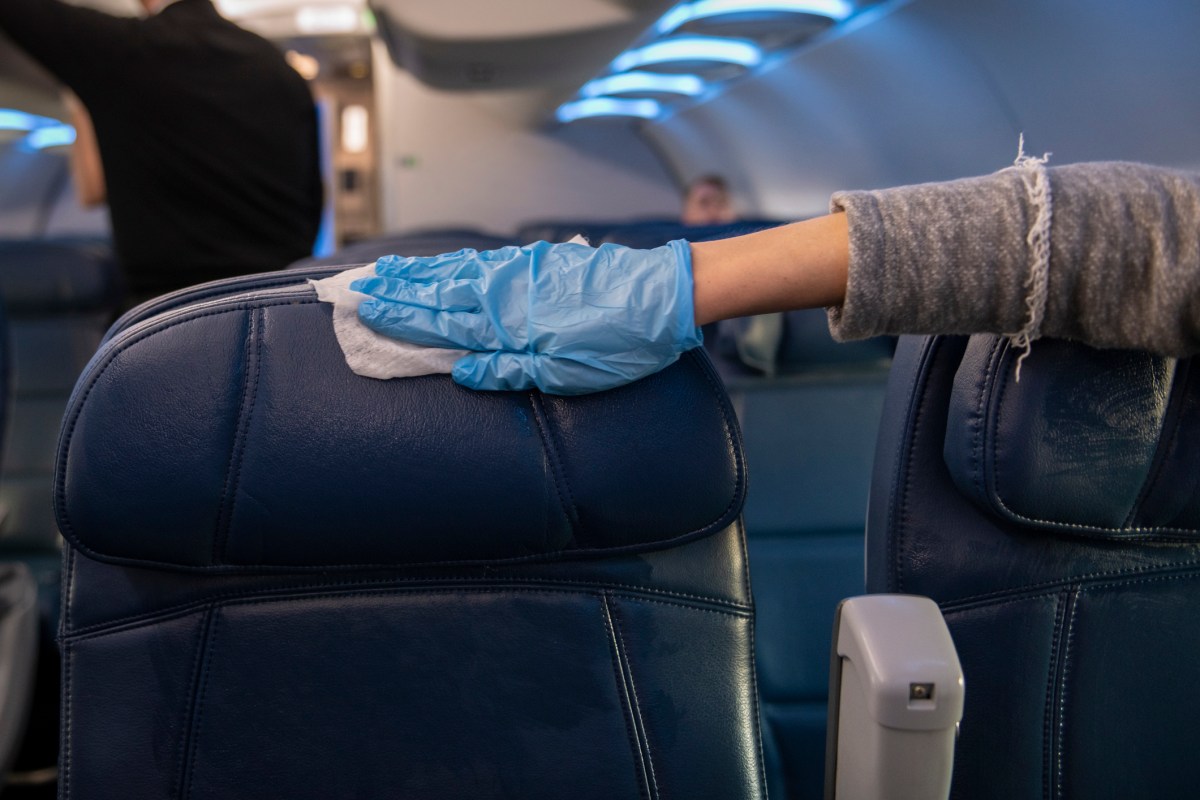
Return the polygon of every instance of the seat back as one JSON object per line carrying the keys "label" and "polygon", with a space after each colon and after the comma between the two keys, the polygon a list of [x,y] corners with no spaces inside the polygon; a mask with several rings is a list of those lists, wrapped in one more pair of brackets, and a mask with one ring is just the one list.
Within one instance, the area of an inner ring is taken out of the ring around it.
{"label": "seat back", "polygon": [[0,241],[0,289],[9,323],[9,351],[11,355],[11,413],[0,472],[0,502],[7,514],[0,536],[0,547],[5,553],[47,562],[48,568],[57,571],[58,535],[50,503],[55,449],[61,417],[78,375],[93,354],[119,303],[118,270],[110,248],[105,242],[81,239]]}
{"label": "seat back", "polygon": [[300,277],[289,285],[272,275],[206,287],[118,325],[80,380],[65,420],[58,465],[57,515],[68,543],[63,624],[64,715],[61,797],[189,796],[366,797],[762,797],[763,791],[755,699],[751,604],[740,516],[746,480],[736,422],[711,367],[699,352],[645,381],[605,393],[567,399],[532,393],[475,393],[440,375],[383,382],[351,374],[334,339],[329,310]]}
{"label": "seat back", "polygon": [[968,690],[957,753],[952,797],[1184,797],[1195,793],[1200,769],[1192,753],[1200,690],[1191,674],[1200,654],[1200,449],[1200,365],[1139,352],[1103,351],[1049,339],[1035,343],[1016,380],[1018,354],[1003,337],[914,337],[901,340],[890,381],[871,494],[868,536],[868,590],[929,595],[941,605],[958,649]]}

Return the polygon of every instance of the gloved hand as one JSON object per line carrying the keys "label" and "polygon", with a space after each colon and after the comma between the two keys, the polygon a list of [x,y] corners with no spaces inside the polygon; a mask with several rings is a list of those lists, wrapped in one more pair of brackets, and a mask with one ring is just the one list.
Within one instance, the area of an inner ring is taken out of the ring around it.
{"label": "gloved hand", "polygon": [[356,280],[350,289],[372,296],[359,305],[359,318],[369,327],[385,335],[423,345],[475,351],[454,363],[453,380],[472,389],[521,390],[535,387],[552,394],[582,394],[616,387],[657,371],[676,361],[681,353],[702,343],[700,329],[694,325],[692,269],[689,244],[681,239],[652,250],[636,250],[609,243],[596,248],[581,244],[540,243],[481,252],[469,249],[430,258],[385,257],[376,263],[376,277]]}

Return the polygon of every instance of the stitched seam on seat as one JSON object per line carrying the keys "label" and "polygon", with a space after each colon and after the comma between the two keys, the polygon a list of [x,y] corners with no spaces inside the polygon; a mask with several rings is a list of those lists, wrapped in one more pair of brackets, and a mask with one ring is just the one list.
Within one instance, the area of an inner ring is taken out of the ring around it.
{"label": "stitched seam on seat", "polygon": [[750,570],[750,563],[747,540],[744,528],[744,522],[739,518],[738,523],[738,538],[739,548],[742,560],[742,578],[743,582],[742,593],[747,600],[745,607],[753,612],[755,605]]}
{"label": "stitched seam on seat", "polygon": [[191,718],[188,723],[190,745],[188,758],[184,765],[187,770],[186,780],[182,800],[190,798],[194,782],[196,757],[201,729],[210,668],[213,659],[212,654],[215,648],[217,628],[217,613],[219,609],[215,607],[209,612],[203,649],[203,665],[199,685],[193,688],[194,703]]}
{"label": "stitched seam on seat", "polygon": [[[999,484],[998,455],[997,448],[992,447],[992,490],[987,495],[994,505],[1013,521],[1028,524],[1048,527],[1059,530],[1095,534],[1098,538],[1111,539],[1115,537],[1121,541],[1163,542],[1188,541],[1200,534],[1200,529],[1157,526],[1141,527],[1118,527],[1061,522],[1025,515],[1010,508],[1003,498]],[[1009,379],[1009,373],[1006,369],[997,394],[996,405],[998,418]],[[1001,357],[1009,355],[1007,350]]]}
{"label": "stitched seam on seat", "polygon": [[1002,340],[996,339],[992,344],[988,356],[983,380],[979,386],[975,404],[975,412],[977,420],[977,426],[973,436],[972,461],[973,482],[980,497],[987,497],[986,441],[989,429],[987,409],[988,392],[996,364],[997,343]]}
{"label": "stitched seam on seat", "polygon": [[[592,595],[599,586],[590,591],[583,589],[559,589],[547,588],[529,589],[517,587],[445,587],[404,588],[349,591],[328,590],[308,593],[308,589],[330,589],[326,586],[280,587],[263,591],[271,593],[257,596],[231,593],[206,598],[200,601],[164,611],[127,617],[86,627],[69,637],[72,642],[100,638],[112,634],[145,627],[189,615],[206,606],[214,604],[220,607],[275,602],[300,602],[315,599],[359,597],[383,597],[392,595],[463,594],[564,595]],[[753,612],[748,609],[724,610],[680,602],[653,598],[638,593],[617,591],[612,593],[632,600],[744,620]]]}
{"label": "stitched seam on seat", "polygon": [[199,693],[202,666],[205,662],[205,655],[215,609],[211,604],[206,610],[200,623],[196,638],[193,663],[188,682],[189,691],[185,697],[182,719],[185,721],[176,764],[176,778],[172,796],[177,797],[184,797],[186,792],[190,792],[189,768],[191,763],[195,720],[198,712],[197,700]]}
{"label": "stitched seam on seat", "polygon": [[60,636],[71,630],[71,609],[74,591],[74,565],[75,553],[74,548],[66,547],[64,555],[64,578],[65,590],[62,604],[63,622],[63,627],[60,632]]}
{"label": "stitched seam on seat", "polygon": [[[751,723],[758,759],[759,797],[765,799],[767,788],[766,763],[763,740],[760,695],[757,679],[757,667],[755,655],[757,651],[756,638],[756,624],[751,616],[749,627],[749,645],[746,657],[748,672],[750,679],[750,692],[753,709],[753,717]],[[747,560],[747,579],[749,569]],[[743,537],[743,548],[745,542]]]}
{"label": "stitched seam on seat", "polygon": [[[615,555],[628,552],[637,553],[670,548],[706,533],[713,533],[715,526],[727,517],[743,495],[746,481],[744,455],[732,432],[733,412],[722,386],[715,378],[711,366],[699,355],[688,350],[687,355],[707,382],[718,404],[727,447],[734,452],[735,476],[734,490],[725,508],[710,522],[666,540],[616,547],[567,550],[482,561],[465,559],[441,561],[370,564],[312,565],[311,570],[393,568],[413,565],[426,566],[447,566],[461,564],[514,564],[553,559],[558,556],[578,557],[596,553]],[[60,453],[68,452],[75,428],[87,398],[101,377],[118,355],[141,340],[194,320],[241,311],[255,311],[278,305],[313,305],[321,303],[315,298],[280,298],[243,300],[231,308],[219,307],[196,313],[179,312],[180,317],[160,327],[150,327],[121,342],[90,377],[86,387],[72,406],[70,419],[61,438]],[[104,555],[83,544],[75,533],[68,514],[65,499],[65,481],[66,458],[59,458],[56,477],[58,507],[62,509],[60,530],[79,552],[104,563],[125,564],[141,567],[164,567],[202,574],[217,571],[239,571],[239,565],[195,566],[129,557]],[[260,566],[248,566],[240,571],[265,569]],[[279,566],[279,571],[305,568]]]}
{"label": "stitched seam on seat", "polygon": [[[888,535],[888,556],[889,568],[894,570],[895,592],[904,593],[904,563],[901,558],[904,548],[905,533],[908,521],[909,500],[912,490],[916,452],[913,442],[921,430],[922,418],[925,412],[925,404],[917,400],[915,410],[910,399],[905,429],[902,433],[896,460],[904,459],[904,473],[903,490],[898,507],[890,521],[890,528],[896,535]],[[930,380],[931,364],[941,346],[941,339],[931,337],[924,346],[908,396],[916,399],[919,392],[922,396]]]}
{"label": "stitched seam on seat", "polygon": [[1043,712],[1042,757],[1042,797],[1046,800],[1052,800],[1052,790],[1054,770],[1055,737],[1056,731],[1057,686],[1059,678],[1059,651],[1065,615],[1065,603],[1066,593],[1059,593],[1055,609],[1055,618],[1051,644]]}
{"label": "stitched seam on seat", "polygon": [[62,663],[62,708],[63,728],[60,734],[60,747],[61,751],[59,776],[60,782],[59,797],[70,798],[70,773],[71,767],[73,719],[72,686],[72,666],[73,658],[71,643],[59,641]]}
{"label": "stitched seam on seat", "polygon": [[616,639],[619,646],[618,653],[623,670],[627,677],[634,716],[634,724],[639,734],[639,738],[644,755],[646,769],[648,776],[648,789],[650,800],[659,800],[660,794],[654,765],[653,754],[649,739],[649,732],[642,714],[632,666],[624,637],[619,615],[616,611],[611,593],[605,593],[605,602],[616,633]]}
{"label": "stitched seam on seat", "polygon": [[83,545],[74,534],[65,500],[65,473],[68,459],[64,455],[69,452],[73,434],[87,399],[99,380],[116,359],[133,345],[144,339],[185,323],[200,319],[283,304],[294,305],[312,305],[321,302],[314,297],[309,299],[284,298],[261,303],[257,306],[208,309],[203,312],[184,315],[161,327],[151,327],[139,332],[113,348],[102,365],[98,365],[90,375],[87,385],[70,409],[70,420],[60,438],[59,453],[55,474],[56,496],[61,513],[60,532],[68,536],[81,552],[92,555],[93,551]]}
{"label": "stitched seam on seat", "polygon": [[227,538],[232,521],[250,416],[257,389],[258,376],[257,371],[259,354],[256,348],[260,338],[258,330],[259,316],[257,312],[247,314],[246,322],[242,384],[233,437],[230,447],[230,452],[218,507],[218,513],[212,548],[211,560],[214,565],[222,563]]}
{"label": "stitched seam on seat", "polygon": [[623,665],[621,655],[621,648],[610,606],[608,592],[600,594],[601,609],[613,667],[614,677],[622,710],[635,768],[635,774],[639,789],[639,795],[643,798],[650,798],[650,781],[645,757],[640,738],[640,732],[635,722],[634,699]]}
{"label": "stitched seam on seat", "polygon": [[[1148,567],[1138,570],[1120,570],[1071,576],[1059,581],[1049,581],[1037,584],[952,600],[940,601],[939,605],[944,609],[964,610],[973,605],[996,606],[989,600],[998,599],[1019,592],[1020,596],[1003,602],[1020,602],[1026,599],[1052,596],[1064,587],[1085,583],[1105,586],[1130,584],[1195,577],[1193,572],[1166,574],[1153,577],[1125,580],[1105,581],[1106,577],[1113,579],[1150,572],[1163,572],[1184,568],[1200,566],[1200,559]],[[1053,590],[1043,593],[1038,593],[1043,589]]]}
{"label": "stitched seam on seat", "polygon": [[1065,757],[1064,744],[1066,737],[1066,705],[1069,692],[1068,686],[1071,675],[1072,658],[1076,615],[1077,615],[1079,590],[1071,591],[1069,599],[1069,611],[1066,624],[1066,634],[1063,646],[1061,677],[1059,683],[1059,694],[1057,706],[1055,763],[1056,776],[1055,787],[1056,791],[1055,798],[1061,800],[1065,797],[1064,786],[1065,778],[1064,761]]}
{"label": "stitched seam on seat", "polygon": [[1164,413],[1163,426],[1157,441],[1151,467],[1148,471],[1142,487],[1122,527],[1131,527],[1138,516],[1144,503],[1155,487],[1168,459],[1184,413],[1178,408],[1185,403],[1188,384],[1190,360],[1175,361],[1175,369],[1172,381],[1172,390]]}
{"label": "stitched seam on seat", "polygon": [[567,520],[573,540],[577,540],[582,530],[581,522],[570,485],[550,424],[549,418],[540,396],[536,393],[530,392],[529,397],[542,448],[550,466],[551,480],[558,498],[560,507]]}
{"label": "stitched seam on seat", "polygon": [[740,442],[733,434],[732,421],[735,417],[727,395],[722,384],[717,381],[712,373],[712,367],[699,355],[687,350],[687,354],[695,364],[707,382],[721,410],[721,419],[727,446],[730,451],[734,451],[735,475],[735,485],[730,501],[722,512],[718,515],[717,520],[723,519],[734,506],[742,495],[746,480],[744,458]]}

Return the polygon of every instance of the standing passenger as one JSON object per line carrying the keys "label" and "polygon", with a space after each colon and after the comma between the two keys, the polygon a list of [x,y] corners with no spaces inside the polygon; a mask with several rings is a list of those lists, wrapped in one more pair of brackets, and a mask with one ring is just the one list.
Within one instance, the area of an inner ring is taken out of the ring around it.
{"label": "standing passenger", "polygon": [[[273,44],[221,17],[209,0],[141,0],[148,17],[119,17],[53,0],[3,0],[0,4],[0,29],[72,90],[91,117],[102,172],[75,164],[87,199],[108,202],[116,251],[128,279],[131,298],[139,300],[198,282],[258,271],[279,269],[311,252],[319,224],[322,200],[316,112],[309,88]],[[84,114],[77,143],[85,162],[89,128]]]}

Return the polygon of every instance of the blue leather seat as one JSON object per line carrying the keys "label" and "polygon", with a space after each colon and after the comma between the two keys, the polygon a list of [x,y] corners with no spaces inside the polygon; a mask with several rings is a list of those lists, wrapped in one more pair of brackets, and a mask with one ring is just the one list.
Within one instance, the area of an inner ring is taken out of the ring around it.
{"label": "blue leather seat", "polygon": [[[4,786],[7,776],[24,738],[29,708],[33,697],[38,648],[38,619],[37,586],[35,576],[26,564],[20,561],[0,558],[0,790]],[[7,333],[7,322],[0,308],[0,439],[7,437],[8,398],[10,381]],[[6,515],[0,506],[0,537]]]}
{"label": "blue leather seat", "polygon": [[79,382],[63,425],[55,509],[66,540],[62,797],[270,797],[757,798],[764,795],[755,698],[751,603],[740,515],[746,480],[736,421],[710,364],[696,352],[656,376],[612,392],[567,399],[531,393],[474,393],[440,376],[378,382],[351,374],[333,337],[329,306],[318,303],[302,272],[203,286],[192,302],[177,296],[120,322]]}
{"label": "blue leather seat", "polygon": [[58,655],[53,641],[58,625],[61,552],[51,502],[55,452],[62,415],[78,375],[93,354],[120,301],[120,275],[108,242],[90,238],[0,240],[0,293],[7,318],[6,368],[9,381],[4,396],[8,415],[0,473],[0,503],[4,516],[0,532],[0,560],[24,565],[8,575],[21,574],[36,583],[37,623],[34,645],[24,651],[36,665],[36,680],[24,688],[33,704],[22,749],[14,766],[27,781],[51,783],[58,744]]}
{"label": "blue leather seat", "polygon": [[0,503],[7,511],[1,549],[40,561],[47,560],[51,570],[57,573],[58,537],[50,502],[54,453],[61,416],[75,381],[98,345],[119,304],[119,274],[111,249],[106,242],[85,239],[0,241],[0,292],[8,319],[12,384],[11,420],[0,473]]}
{"label": "blue leather seat", "polygon": [[940,603],[964,666],[967,694],[954,771],[953,797],[1179,798],[1195,796],[1200,776],[1194,745],[1200,695],[1193,668],[1200,662],[1200,448],[1200,364],[1137,352],[1101,351],[1062,341],[1037,341],[1015,380],[1017,354],[1003,337],[904,338],[896,354],[873,479],[868,536],[868,590],[928,595]]}

